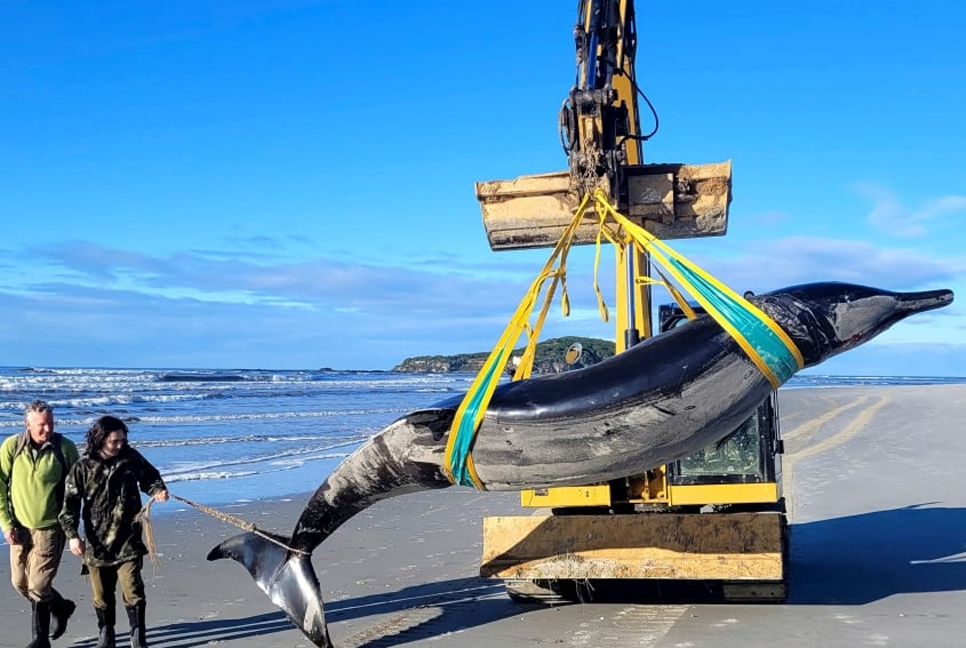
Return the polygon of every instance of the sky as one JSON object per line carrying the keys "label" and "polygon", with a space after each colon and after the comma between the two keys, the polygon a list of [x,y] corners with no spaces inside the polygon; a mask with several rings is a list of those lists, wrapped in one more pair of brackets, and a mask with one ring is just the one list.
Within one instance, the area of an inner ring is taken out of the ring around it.
{"label": "sky", "polygon": [[[473,183],[565,169],[556,116],[576,77],[572,31],[577,3],[546,0],[442,3],[416,0],[9,1],[0,8],[0,366],[316,369],[389,369],[409,356],[484,351],[492,347],[550,251],[490,251]],[[644,150],[646,162],[733,163],[733,195],[727,236],[669,243],[734,289],[762,292],[808,281],[846,281],[899,291],[952,288],[961,298],[951,306],[901,322],[877,339],[809,371],[841,375],[966,376],[966,42],[962,37],[966,6],[957,1],[671,2],[637,1],[637,81],[657,110],[661,126]],[[570,316],[555,305],[541,338],[575,335],[614,338],[614,324],[601,322],[593,295],[593,249],[575,250],[568,274]],[[670,300],[659,288],[654,302]]]}

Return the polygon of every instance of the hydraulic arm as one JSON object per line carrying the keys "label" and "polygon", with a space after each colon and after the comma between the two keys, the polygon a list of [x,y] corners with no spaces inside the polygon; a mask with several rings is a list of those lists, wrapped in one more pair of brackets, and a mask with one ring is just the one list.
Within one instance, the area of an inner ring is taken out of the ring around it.
{"label": "hydraulic arm", "polygon": [[577,68],[576,81],[560,112],[561,141],[568,159],[573,187],[580,196],[600,187],[620,208],[626,208],[628,200],[624,168],[641,163],[641,140],[637,101],[638,90],[635,78],[636,33],[633,0],[581,0],[574,32]]}

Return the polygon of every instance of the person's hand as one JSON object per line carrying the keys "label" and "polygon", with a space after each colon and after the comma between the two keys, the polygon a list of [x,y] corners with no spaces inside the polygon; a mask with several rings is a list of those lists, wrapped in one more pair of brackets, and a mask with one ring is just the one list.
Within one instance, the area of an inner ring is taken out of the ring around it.
{"label": "person's hand", "polygon": [[157,502],[162,503],[166,502],[169,498],[169,494],[166,489],[162,489],[155,494],[154,498]]}
{"label": "person's hand", "polygon": [[3,532],[4,538],[9,545],[19,545],[20,543],[19,537],[16,528],[11,528]]}
{"label": "person's hand", "polygon": [[77,537],[78,538],[71,538],[69,541],[69,548],[72,554],[76,556],[83,556],[85,549],[85,544],[81,538]]}

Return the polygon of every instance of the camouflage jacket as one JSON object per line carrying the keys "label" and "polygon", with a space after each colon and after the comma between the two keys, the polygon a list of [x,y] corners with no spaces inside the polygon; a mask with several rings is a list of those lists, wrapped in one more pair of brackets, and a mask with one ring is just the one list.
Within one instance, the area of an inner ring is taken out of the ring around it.
{"label": "camouflage jacket", "polygon": [[68,539],[79,537],[78,529],[81,516],[83,520],[86,548],[83,560],[86,565],[98,567],[115,565],[141,557],[148,552],[143,542],[141,524],[135,519],[142,507],[140,492],[152,495],[166,488],[159,471],[135,449],[126,445],[114,459],[106,460],[94,452],[87,451],[71,469],[66,480],[64,502],[59,518],[62,527]]}

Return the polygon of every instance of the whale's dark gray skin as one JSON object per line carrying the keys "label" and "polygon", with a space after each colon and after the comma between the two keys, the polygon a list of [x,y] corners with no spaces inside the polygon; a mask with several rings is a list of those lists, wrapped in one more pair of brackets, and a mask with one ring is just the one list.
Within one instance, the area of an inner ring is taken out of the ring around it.
{"label": "whale's dark gray skin", "polygon": [[[504,384],[495,391],[473,444],[472,455],[476,472],[488,490],[508,490],[594,483],[630,476],[679,459],[722,440],[753,413],[773,387],[728,334],[710,316],[702,316],[668,332],[649,339],[605,361],[583,369]],[[319,585],[311,563],[311,552],[349,518],[381,499],[416,491],[449,487],[443,468],[448,433],[462,395],[428,409],[412,412],[387,427],[339,464],[309,499],[287,544],[297,551],[289,552],[252,533],[238,535],[213,548],[208,559],[232,558],[245,565],[257,583],[317,647],[332,647],[326,628]],[[945,306],[954,300],[951,290],[899,293],[843,283],[819,283],[796,286],[749,298],[792,338],[808,367],[864,343],[907,316]]]}

